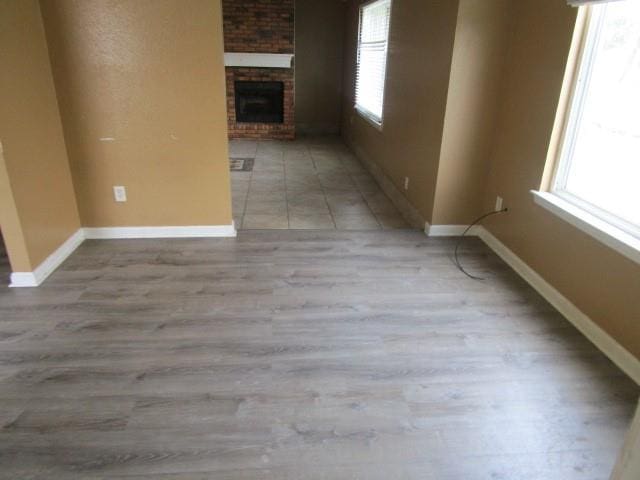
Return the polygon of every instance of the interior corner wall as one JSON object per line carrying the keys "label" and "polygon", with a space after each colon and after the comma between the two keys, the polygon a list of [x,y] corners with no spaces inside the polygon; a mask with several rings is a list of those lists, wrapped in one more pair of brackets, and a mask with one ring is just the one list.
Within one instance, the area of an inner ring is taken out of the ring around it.
{"label": "interior corner wall", "polygon": [[296,0],[295,35],[295,78],[296,132],[303,134],[339,134],[342,112],[342,85],[346,5],[343,0],[325,0],[321,2],[314,0]]}
{"label": "interior corner wall", "polygon": [[80,225],[51,70],[39,4],[37,0],[3,0],[0,4],[0,63],[2,70],[0,77],[0,141],[2,145],[0,159],[0,222],[13,272],[28,272],[34,269],[79,229]]}
{"label": "interior corner wall", "polygon": [[511,31],[497,124],[492,149],[492,161],[484,209],[492,208],[497,194],[503,197],[509,213],[487,221],[487,227],[496,237],[631,353],[640,359],[640,265],[625,257],[551,213],[534,204],[530,191],[539,187],[543,175],[575,22],[577,10],[560,1],[552,0],[521,0],[514,3],[514,27]]}
{"label": "interior corner wall", "polygon": [[501,89],[506,54],[508,50],[512,0],[460,0],[453,53],[444,127],[433,210],[432,225],[468,225],[482,213],[490,160],[490,156]]}
{"label": "interior corner wall", "polygon": [[[99,0],[42,0],[41,5],[71,168],[82,224],[88,227],[231,225],[230,180],[228,158],[221,1],[197,0],[130,0],[114,2]],[[118,184],[127,188],[127,203],[115,203],[112,188]]]}
{"label": "interior corner wall", "polygon": [[[359,6],[363,0],[349,0],[348,5],[345,47],[345,65],[343,114],[342,127],[344,140],[358,155],[376,164],[427,221],[431,221],[442,138],[458,8],[458,0],[431,2],[420,0],[393,1],[390,31],[383,126],[381,132],[354,110],[354,93]],[[409,190],[404,190],[404,178],[409,177]]]}
{"label": "interior corner wall", "polygon": [[21,271],[25,272],[33,270],[19,215],[16,206],[1,146],[0,149],[0,234],[2,234],[6,251],[13,271]]}

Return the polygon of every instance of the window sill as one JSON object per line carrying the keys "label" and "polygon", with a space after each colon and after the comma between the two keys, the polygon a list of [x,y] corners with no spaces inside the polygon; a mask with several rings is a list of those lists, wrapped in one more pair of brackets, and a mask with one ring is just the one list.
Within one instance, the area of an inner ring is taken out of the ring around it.
{"label": "window sill", "polygon": [[640,264],[640,239],[637,238],[614,226],[593,215],[587,211],[549,192],[545,192],[532,190],[535,203],[549,211],[623,255],[637,263]]}
{"label": "window sill", "polygon": [[382,123],[377,121],[373,118],[368,113],[355,106],[355,110],[361,118],[362,118],[370,124],[377,130],[381,132],[382,130]]}

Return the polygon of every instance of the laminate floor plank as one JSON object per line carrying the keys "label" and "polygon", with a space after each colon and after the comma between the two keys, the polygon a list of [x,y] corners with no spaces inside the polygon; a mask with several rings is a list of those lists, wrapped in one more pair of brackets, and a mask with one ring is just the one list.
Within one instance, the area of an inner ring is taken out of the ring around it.
{"label": "laminate floor plank", "polygon": [[0,289],[0,479],[174,480],[225,479],[442,479],[607,480],[640,390],[569,323],[476,238],[465,242],[462,255],[466,267],[487,278],[479,283],[462,275],[450,262],[454,239],[433,239],[413,231],[243,231],[237,239],[202,239],[87,241],[38,289]]}

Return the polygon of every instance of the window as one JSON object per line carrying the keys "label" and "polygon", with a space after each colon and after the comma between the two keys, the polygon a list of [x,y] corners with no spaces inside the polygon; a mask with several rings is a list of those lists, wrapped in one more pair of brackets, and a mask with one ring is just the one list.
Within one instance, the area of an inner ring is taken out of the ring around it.
{"label": "window", "polygon": [[391,9],[391,0],[376,0],[360,7],[360,21],[357,56],[356,91],[356,109],[364,116],[378,125],[382,125],[388,42],[388,38]]}
{"label": "window", "polygon": [[583,7],[586,29],[582,39],[578,70],[575,77],[571,102],[565,119],[564,132],[555,174],[551,187],[551,193],[635,238],[640,238],[640,0],[626,0]]}

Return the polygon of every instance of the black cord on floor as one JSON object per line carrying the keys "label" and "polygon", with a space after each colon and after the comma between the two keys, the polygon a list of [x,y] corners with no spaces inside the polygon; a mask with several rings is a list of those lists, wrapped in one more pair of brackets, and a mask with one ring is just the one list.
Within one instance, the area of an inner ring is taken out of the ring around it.
{"label": "black cord on floor", "polygon": [[484,278],[472,275],[466,271],[460,263],[458,256],[458,250],[462,241],[467,233],[470,229],[478,224],[483,220],[488,217],[499,214],[507,212],[509,210],[505,207],[504,209],[490,212],[483,215],[479,217],[472,223],[468,226],[460,237],[459,237],[454,250],[454,261],[458,269],[467,276],[472,279],[477,280],[484,280]]}

